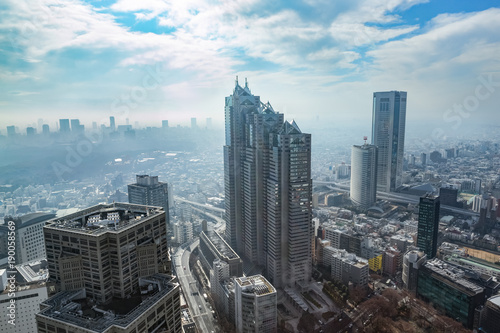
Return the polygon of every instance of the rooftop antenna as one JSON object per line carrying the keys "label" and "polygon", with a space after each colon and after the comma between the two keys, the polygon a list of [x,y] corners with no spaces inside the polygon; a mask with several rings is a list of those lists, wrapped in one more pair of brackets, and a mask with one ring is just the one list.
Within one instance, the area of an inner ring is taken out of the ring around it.
{"label": "rooftop antenna", "polygon": [[366,146],[367,142],[367,138],[368,140],[367,136],[364,136],[363,140],[364,138],[364,143]]}

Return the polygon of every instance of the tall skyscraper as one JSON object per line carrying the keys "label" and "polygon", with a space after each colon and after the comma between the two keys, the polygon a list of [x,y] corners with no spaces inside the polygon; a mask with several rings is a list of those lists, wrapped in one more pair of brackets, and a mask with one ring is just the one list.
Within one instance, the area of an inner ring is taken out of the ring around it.
{"label": "tall skyscraper", "polygon": [[50,280],[55,283],[58,293],[41,304],[41,311],[36,315],[38,332],[86,332],[90,333],[107,332],[158,331],[162,328],[169,332],[181,333],[179,286],[172,277],[164,273],[170,272],[166,232],[165,213],[162,208],[122,203],[97,205],[69,215],[52,219],[44,228],[44,232]]}
{"label": "tall skyscraper", "polygon": [[43,123],[42,128],[43,135],[47,135],[46,136],[50,135],[50,129],[48,124],[44,124]]}
{"label": "tall skyscraper", "polygon": [[402,179],[405,129],[406,111],[406,99],[407,93],[400,91],[390,91],[388,92],[374,92],[373,97],[372,134],[372,144],[378,147],[377,186],[379,191],[389,192],[394,191],[402,185]]}
{"label": "tall skyscraper", "polygon": [[43,119],[41,118],[40,117],[37,121],[37,131],[40,132],[42,131]]}
{"label": "tall skyscraper", "polygon": [[80,123],[79,119],[71,119],[70,122],[71,126],[71,130],[75,132],[76,131],[78,131],[80,124]]}
{"label": "tall skyscraper", "polygon": [[168,120],[162,120],[162,128],[165,129],[169,127]]}
{"label": "tall skyscraper", "polygon": [[34,136],[36,133],[36,128],[32,127],[27,127],[26,130],[27,136]]}
{"label": "tall skyscraper", "polygon": [[197,120],[194,116],[192,119],[191,117],[191,128],[193,129],[197,128]]}
{"label": "tall skyscraper", "polygon": [[312,197],[311,164],[311,136],[301,132],[296,123],[284,122],[284,116],[273,109],[271,105],[262,103],[259,96],[252,95],[247,83],[242,88],[237,81],[232,96],[226,97],[225,110],[226,143],[224,147],[225,182],[225,203],[226,239],[239,255],[265,268],[265,277],[276,287],[290,286],[308,282],[311,274],[311,244],[313,236],[311,205]]}
{"label": "tall skyscraper", "polygon": [[128,190],[129,202],[135,204],[156,206],[163,207],[166,213],[166,221],[169,222],[169,203],[168,196],[169,198],[168,184],[163,182],[158,182],[158,176],[140,175],[136,175],[136,183],[128,185]]}
{"label": "tall skyscraper", "polygon": [[69,133],[70,131],[70,123],[69,119],[59,119],[59,131],[62,133]]}
{"label": "tall skyscraper", "polygon": [[7,126],[7,136],[10,137],[14,137],[16,134],[15,126],[11,125],[13,126]]}
{"label": "tall skyscraper", "polygon": [[211,129],[212,127],[212,118],[208,117],[210,118],[206,118],[206,127],[207,129]]}
{"label": "tall skyscraper", "polygon": [[435,257],[437,250],[437,241],[439,222],[440,202],[440,198],[429,194],[423,196],[420,198],[418,222],[417,244],[418,248],[426,254],[428,259],[431,259]]}
{"label": "tall skyscraper", "polygon": [[114,131],[116,127],[115,122],[115,117],[113,116],[108,117],[110,118],[110,128],[113,132]]}
{"label": "tall skyscraper", "polygon": [[79,119],[71,119],[71,131],[76,134],[83,134],[84,130],[84,125],[81,125]]}
{"label": "tall skyscraper", "polygon": [[427,162],[427,154],[425,153],[421,153],[421,158],[420,156],[421,164],[422,166],[426,166]]}
{"label": "tall skyscraper", "polygon": [[376,204],[377,178],[377,146],[366,144],[362,145],[355,145],[352,147],[351,162],[351,175],[350,198],[354,204],[366,209]]}

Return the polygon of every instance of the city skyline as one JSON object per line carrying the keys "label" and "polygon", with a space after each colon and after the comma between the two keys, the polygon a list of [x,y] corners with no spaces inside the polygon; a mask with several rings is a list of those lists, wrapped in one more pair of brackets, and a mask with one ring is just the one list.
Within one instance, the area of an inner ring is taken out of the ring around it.
{"label": "city skyline", "polygon": [[361,96],[369,96],[372,92],[399,89],[412,92],[413,103],[408,110],[410,121],[432,119],[447,135],[458,134],[468,124],[484,124],[493,116],[500,95],[496,93],[500,81],[494,56],[499,51],[498,34],[500,10],[489,1],[441,3],[437,1],[395,1],[388,4],[357,0],[348,4],[311,2],[289,5],[274,5],[264,10],[260,1],[231,4],[217,3],[209,5],[203,1],[189,2],[181,6],[155,1],[139,4],[125,0],[95,4],[77,1],[70,4],[47,0],[31,7],[28,1],[10,2],[2,9],[4,24],[0,34],[3,44],[2,78],[2,122],[25,126],[22,119],[43,117],[54,121],[70,112],[84,123],[103,120],[115,115],[117,124],[147,118],[156,123],[164,119],[189,123],[189,117],[205,118],[212,117],[216,125],[223,122],[218,111],[222,105],[217,96],[224,95],[225,88],[235,75],[248,76],[256,86],[273,96],[274,106],[303,125],[310,121],[365,122],[371,109],[370,102]]}
{"label": "city skyline", "polygon": [[265,2],[261,0],[146,0],[7,0],[0,8],[0,291],[0,309],[10,318],[0,324],[1,331],[82,332],[96,333],[113,330],[125,333],[152,331],[182,332],[308,332],[414,331],[495,332],[494,320],[500,317],[500,93],[500,3],[489,0],[382,0]]}

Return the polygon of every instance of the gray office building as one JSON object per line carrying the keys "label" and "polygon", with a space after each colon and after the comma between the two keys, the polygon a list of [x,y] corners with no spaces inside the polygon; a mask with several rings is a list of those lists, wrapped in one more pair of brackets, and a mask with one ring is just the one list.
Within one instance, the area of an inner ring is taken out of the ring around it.
{"label": "gray office building", "polygon": [[106,205],[101,204],[61,217],[57,217],[49,221],[44,230],[47,258],[50,275],[50,281],[55,283],[58,293],[40,304],[40,311],[36,316],[38,332],[43,333],[57,332],[108,333],[114,332],[125,333],[166,331],[180,333],[181,327],[179,287],[174,278],[166,274],[170,271],[166,234],[165,213],[162,208],[124,203],[115,203]]}
{"label": "gray office building", "polygon": [[128,190],[129,202],[135,204],[163,207],[167,215],[166,220],[169,224],[169,204],[168,197],[169,193],[168,188],[168,184],[163,182],[158,182],[158,176],[140,175],[136,175],[136,183],[128,185]]}
{"label": "gray office building", "polygon": [[406,101],[407,93],[402,91],[391,91],[387,92],[374,92],[373,97],[372,134],[372,144],[378,147],[377,186],[379,191],[389,192],[394,191],[402,185],[402,177],[404,153],[405,122],[406,120]]}

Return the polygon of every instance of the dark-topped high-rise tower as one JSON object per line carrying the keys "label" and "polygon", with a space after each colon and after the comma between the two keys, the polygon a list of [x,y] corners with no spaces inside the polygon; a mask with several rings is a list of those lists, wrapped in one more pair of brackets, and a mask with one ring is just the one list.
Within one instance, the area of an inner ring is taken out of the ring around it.
{"label": "dark-topped high-rise tower", "polygon": [[407,93],[402,91],[389,91],[387,92],[374,92],[373,97],[372,134],[372,144],[378,147],[377,178],[377,188],[379,191],[388,192],[394,191],[402,185],[402,178],[404,151],[404,145],[406,114],[406,101]]}
{"label": "dark-topped high-rise tower", "polygon": [[418,224],[417,245],[421,251],[422,251],[426,254],[428,259],[432,259],[436,256],[437,248],[437,240],[439,224],[440,198],[432,195],[425,195],[420,198],[419,209]]}
{"label": "dark-topped high-rise tower", "polygon": [[275,111],[269,102],[265,104],[260,101],[260,97],[252,95],[247,83],[242,88],[237,81],[232,96],[226,97],[225,114],[226,143],[224,147],[226,228],[225,236],[228,242],[239,255],[264,268],[266,278],[277,287],[292,286],[297,283],[302,284],[307,283],[311,277],[312,253],[311,245],[313,235],[311,205],[312,192],[311,169],[311,135],[302,133],[296,123],[285,122],[283,114]]}

